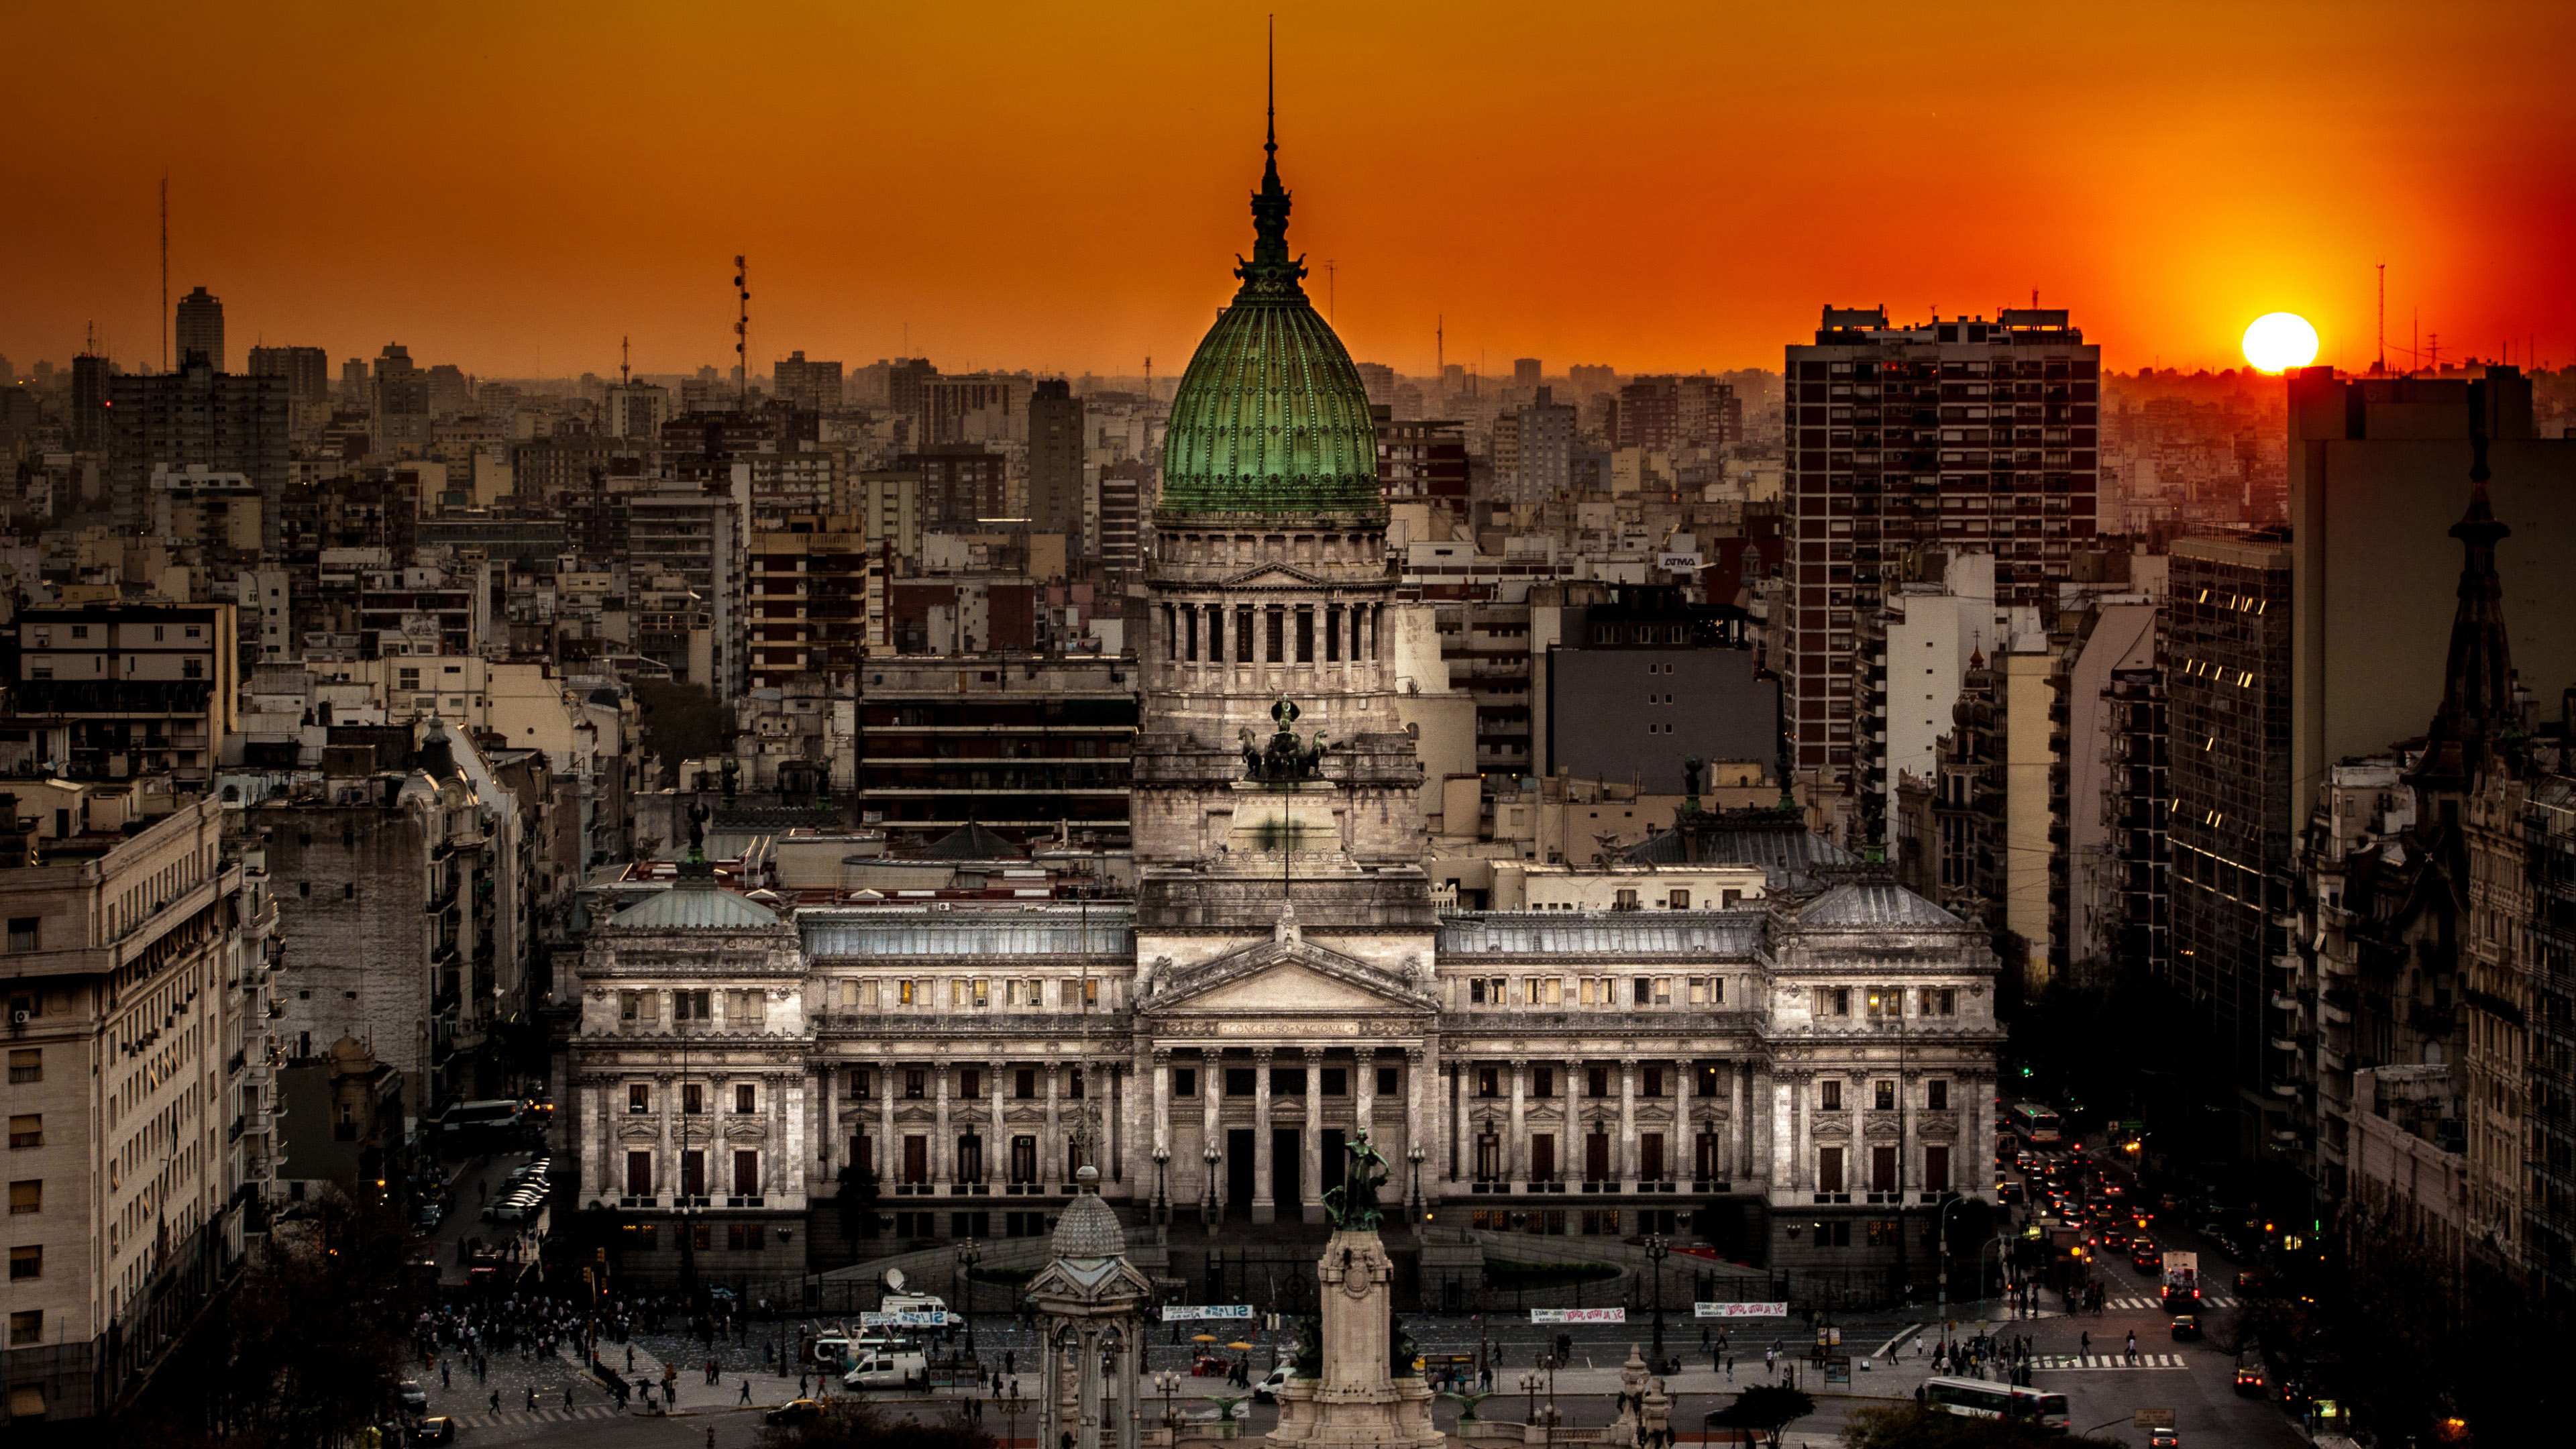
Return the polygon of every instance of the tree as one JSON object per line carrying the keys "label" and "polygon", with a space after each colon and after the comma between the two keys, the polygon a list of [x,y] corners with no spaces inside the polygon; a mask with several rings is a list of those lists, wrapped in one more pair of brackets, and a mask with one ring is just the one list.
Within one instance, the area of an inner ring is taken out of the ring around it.
{"label": "tree", "polygon": [[1815,1407],[1812,1397],[1803,1391],[1779,1385],[1756,1385],[1740,1391],[1733,1403],[1713,1415],[1710,1422],[1720,1427],[1741,1429],[1760,1433],[1770,1449],[1780,1449],[1784,1431],[1789,1424],[1812,1413]]}
{"label": "tree", "polygon": [[2090,1438],[2049,1430],[2031,1422],[1965,1417],[1918,1405],[1857,1410],[1842,1439],[1846,1449],[2085,1449],[2121,1449],[2121,1441]]}

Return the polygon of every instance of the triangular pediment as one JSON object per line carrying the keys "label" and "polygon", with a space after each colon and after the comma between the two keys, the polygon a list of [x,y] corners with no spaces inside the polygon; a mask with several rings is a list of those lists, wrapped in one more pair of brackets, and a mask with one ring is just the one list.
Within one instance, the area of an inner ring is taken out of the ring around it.
{"label": "triangular pediment", "polygon": [[1254,943],[1164,977],[1143,1006],[1148,1015],[1376,1016],[1430,1012],[1436,1004],[1428,985],[1304,940],[1273,940]]}
{"label": "triangular pediment", "polygon": [[1263,564],[1222,581],[1222,587],[1229,589],[1309,589],[1327,587],[1322,579],[1293,565],[1273,562]]}

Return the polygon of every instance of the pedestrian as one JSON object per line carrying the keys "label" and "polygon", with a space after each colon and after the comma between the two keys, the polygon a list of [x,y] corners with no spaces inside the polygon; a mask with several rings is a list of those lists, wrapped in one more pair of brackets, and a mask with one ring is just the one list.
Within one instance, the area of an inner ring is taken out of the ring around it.
{"label": "pedestrian", "polygon": [[533,1413],[537,1407],[535,1390],[532,1383],[525,1388],[525,1400],[524,1407],[527,1412]]}
{"label": "pedestrian", "polygon": [[2079,1334],[2080,1348],[2080,1353],[2089,1356],[2089,1330]]}
{"label": "pedestrian", "polygon": [[568,1384],[563,1389],[562,1394],[564,1402],[564,1408],[568,1411],[574,1407],[572,1387]]}
{"label": "pedestrian", "polygon": [[1732,1382],[1734,1378],[1735,1358],[1731,1355],[1726,1357],[1725,1369],[1728,1380]]}
{"label": "pedestrian", "polygon": [[2137,1360],[2137,1339],[2135,1331],[2131,1330],[2127,1335],[2126,1348],[2126,1354],[2129,1361],[2133,1363]]}
{"label": "pedestrian", "polygon": [[451,1388],[450,1367],[447,1361],[442,1358],[439,1363],[439,1371],[443,1390]]}
{"label": "pedestrian", "polygon": [[631,1343],[626,1346],[625,1353],[625,1370],[630,1373],[634,1371],[634,1350]]}
{"label": "pedestrian", "polygon": [[1015,1351],[1006,1349],[1004,1359],[1004,1373],[1013,1377],[1016,1377]]}
{"label": "pedestrian", "polygon": [[499,1411],[500,1395],[498,1389],[490,1390],[489,1401],[491,1411],[496,1413]]}
{"label": "pedestrian", "polygon": [[1925,1341],[1923,1335],[1918,1332],[1915,1339],[1915,1348],[1918,1359],[1925,1356]]}
{"label": "pedestrian", "polygon": [[749,1405],[751,1401],[751,1388],[747,1374],[742,1378],[740,1394],[738,1401],[739,1405]]}
{"label": "pedestrian", "polygon": [[800,1371],[798,1382],[797,1397],[804,1398],[808,1396],[808,1377],[804,1372]]}

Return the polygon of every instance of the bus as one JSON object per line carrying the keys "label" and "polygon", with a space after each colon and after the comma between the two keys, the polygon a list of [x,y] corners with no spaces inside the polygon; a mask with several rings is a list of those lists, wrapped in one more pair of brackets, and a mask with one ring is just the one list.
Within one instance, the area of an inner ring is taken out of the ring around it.
{"label": "bus", "polygon": [[2026,1101],[2014,1104],[2008,1111],[2007,1118],[2013,1132],[2027,1149],[2037,1152],[2060,1150],[2064,1145],[2062,1119],[2054,1110],[2038,1103]]}
{"label": "bus", "polygon": [[2067,1395],[1979,1379],[1935,1377],[1928,1380],[1922,1393],[1925,1406],[1963,1417],[2002,1419],[2032,1423],[2046,1431],[2065,1432],[2071,1427]]}

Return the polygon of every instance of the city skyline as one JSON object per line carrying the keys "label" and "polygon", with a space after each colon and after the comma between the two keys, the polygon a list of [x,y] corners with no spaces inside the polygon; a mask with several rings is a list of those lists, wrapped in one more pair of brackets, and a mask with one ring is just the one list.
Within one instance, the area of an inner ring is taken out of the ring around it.
{"label": "city skyline", "polygon": [[[1886,306],[1898,321],[2040,303],[2074,308],[2112,368],[2232,366],[2244,323],[2275,309],[2315,320],[2331,365],[2370,366],[2378,263],[2388,264],[2390,363],[2434,333],[2442,356],[2558,360],[2576,340],[2576,295],[2548,265],[2576,236],[2569,100],[2547,78],[2568,59],[2576,27],[2548,6],[2501,5],[2410,35],[2393,9],[2266,10],[2131,34],[2104,20],[2034,32],[2013,6],[1831,29],[1757,15],[1619,8],[1574,31],[1527,12],[1293,10],[1280,15],[1282,157],[1317,298],[1358,355],[1418,376],[1445,359],[1503,375],[1516,355],[1645,371],[1765,366],[1827,306]],[[784,354],[1120,374],[1176,375],[1225,290],[1203,259],[1247,248],[1239,218],[1202,200],[1256,180],[1261,12],[1139,6],[1075,25],[1032,14],[990,34],[935,17],[766,8],[740,18],[715,50],[664,10],[625,20],[503,14],[416,34],[373,17],[167,37],[143,20],[23,16],[30,49],[59,57],[22,91],[43,138],[3,163],[16,195],[58,197],[46,223],[0,235],[0,266],[48,284],[0,314],[0,354],[64,362],[96,323],[109,355],[131,368],[159,361],[158,184],[171,175],[170,299],[201,285],[224,300],[235,349],[288,342],[371,356],[387,338],[489,377],[608,373],[629,336],[639,371],[731,364],[732,255],[751,257],[753,370]],[[1990,205],[1963,207],[1942,181],[1981,136]],[[1949,79],[2003,47],[2023,78],[1972,87]],[[1809,88],[1838,65],[1867,75],[1830,109]]]}

